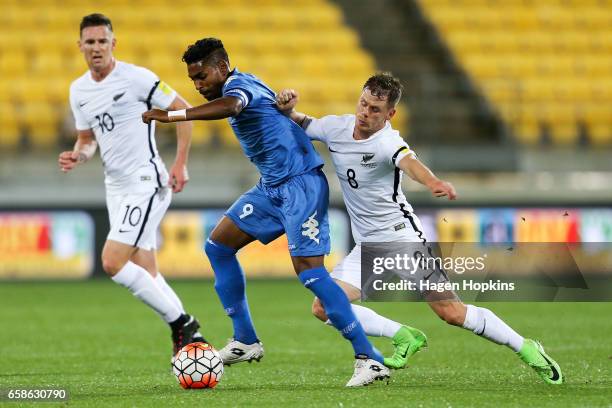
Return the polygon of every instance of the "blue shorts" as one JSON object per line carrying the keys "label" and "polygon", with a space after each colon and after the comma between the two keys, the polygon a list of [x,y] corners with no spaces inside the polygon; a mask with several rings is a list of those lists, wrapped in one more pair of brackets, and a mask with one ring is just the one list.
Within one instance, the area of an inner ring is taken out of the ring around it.
{"label": "blue shorts", "polygon": [[328,254],[330,250],[329,225],[327,212],[328,208],[329,190],[325,175],[320,168],[298,176],[294,176],[283,183],[272,187],[263,185],[261,182],[240,197],[225,214],[244,232],[254,237],[265,245],[286,232],[291,256],[318,256]]}

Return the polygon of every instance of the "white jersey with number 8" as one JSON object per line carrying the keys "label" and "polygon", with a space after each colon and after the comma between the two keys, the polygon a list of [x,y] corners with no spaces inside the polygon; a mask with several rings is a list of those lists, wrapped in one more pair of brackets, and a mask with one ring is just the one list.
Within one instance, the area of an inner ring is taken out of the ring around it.
{"label": "white jersey with number 8", "polygon": [[355,122],[355,115],[335,116],[331,115],[318,119],[312,119],[305,129],[310,139],[321,141],[326,144],[331,154],[351,222],[353,236],[356,243],[367,242],[418,241],[424,240],[422,227],[411,206],[407,201],[401,189],[402,171],[396,166],[404,157],[415,154],[388,121],[385,127],[365,140],[354,140],[353,133]]}

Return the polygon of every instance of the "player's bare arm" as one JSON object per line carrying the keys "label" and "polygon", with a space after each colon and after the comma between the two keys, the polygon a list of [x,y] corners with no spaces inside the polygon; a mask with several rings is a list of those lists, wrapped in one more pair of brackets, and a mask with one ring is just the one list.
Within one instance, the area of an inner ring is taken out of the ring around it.
{"label": "player's bare arm", "polygon": [[284,89],[278,93],[276,98],[277,106],[285,115],[289,116],[291,120],[301,126],[302,126],[309,115],[296,111],[295,108],[299,100],[299,94],[293,89]]}
{"label": "player's bare arm", "polygon": [[440,179],[434,175],[432,171],[415,157],[408,155],[403,158],[398,164],[398,167],[407,174],[414,180],[426,186],[431,192],[434,197],[442,197],[447,196],[449,200],[455,200],[457,196],[454,186],[449,182]]}
{"label": "player's bare arm", "polygon": [[97,148],[97,143],[93,132],[90,128],[86,130],[79,130],[76,143],[73,150],[60,153],[58,161],[61,170],[65,173],[75,168],[76,166],[89,160],[93,157]]}
{"label": "player's bare arm", "polygon": [[[190,121],[178,122],[176,126],[177,144],[177,148],[176,157],[173,165],[171,166],[169,174],[169,184],[172,188],[173,192],[177,193],[182,191],[189,178],[187,167],[188,157],[191,144],[191,139],[193,126]],[[168,109],[174,111],[191,108],[191,105],[183,98],[178,93],[173,102],[169,105]]]}
{"label": "player's bare arm", "polygon": [[204,120],[214,120],[223,119],[238,115],[243,110],[242,101],[238,98],[231,96],[225,96],[199,106],[193,107],[188,109],[176,111],[168,111],[157,109],[153,109],[143,113],[142,118],[145,123],[150,123],[153,119],[163,123],[179,121]]}

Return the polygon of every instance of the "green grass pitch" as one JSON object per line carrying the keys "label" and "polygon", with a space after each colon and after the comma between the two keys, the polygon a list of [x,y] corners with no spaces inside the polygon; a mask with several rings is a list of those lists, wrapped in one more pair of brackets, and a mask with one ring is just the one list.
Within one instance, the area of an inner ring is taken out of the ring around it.
{"label": "green grass pitch", "polygon": [[[554,407],[612,406],[612,303],[492,303],[487,305],[523,335],[541,340],[549,353],[561,364],[567,383],[557,387],[546,385],[508,349],[492,344],[464,330],[448,326],[433,315],[425,303],[369,303],[378,312],[424,330],[429,338],[429,349],[416,355],[407,369],[395,371],[389,385],[380,383],[360,389],[346,389],[344,385],[351,375],[353,360],[350,346],[335,330],[320,323],[310,315],[311,294],[295,280],[254,280],[248,283],[248,293],[255,324],[267,353],[261,363],[241,364],[227,369],[219,386],[213,390],[182,390],[170,370],[170,332],[155,314],[142,305],[125,290],[105,279],[74,283],[0,283],[0,389],[29,386],[55,386],[69,389],[71,400],[47,406],[203,406],[207,407],[284,406],[346,407],[355,406],[384,407],[398,406],[433,407],[513,406]],[[210,281],[183,281],[172,284],[190,310],[199,317],[205,336],[220,349],[231,334],[231,324],[223,312]],[[386,339],[375,339],[376,345],[387,354],[391,348]],[[0,405],[13,406],[17,404],[0,401]],[[40,406],[37,402],[23,405]]]}

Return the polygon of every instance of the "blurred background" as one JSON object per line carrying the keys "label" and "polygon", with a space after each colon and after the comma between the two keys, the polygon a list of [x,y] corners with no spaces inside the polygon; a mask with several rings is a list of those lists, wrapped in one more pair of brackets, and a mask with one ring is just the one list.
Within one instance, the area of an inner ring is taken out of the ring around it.
{"label": "blurred background", "polygon": [[[97,158],[67,176],[58,171],[57,154],[72,147],[76,134],[68,103],[68,85],[88,69],[77,47],[81,17],[101,11],[113,20],[118,59],[148,67],[194,105],[204,102],[188,78],[181,57],[188,44],[210,35],[223,39],[232,65],[258,76],[275,89],[293,87],[301,94],[300,110],[314,116],[353,113],[364,81],[377,70],[390,70],[404,83],[405,93],[393,124],[429,167],[456,186],[460,200],[452,202],[434,199],[421,186],[405,178],[403,187],[432,240],[483,242],[539,241],[550,242],[612,241],[612,0],[602,0],[235,0],[231,1],[143,0],[126,2],[119,0],[3,0],[0,26],[0,278],[53,278],[86,277],[99,272],[99,252],[108,230],[101,161]],[[161,227],[160,270],[169,276],[211,276],[200,245],[224,209],[258,180],[257,171],[243,155],[226,121],[195,122],[190,164],[191,180],[185,191],[174,197],[173,206]],[[266,247],[254,246],[241,254],[247,274],[292,276],[284,239]],[[351,246],[349,227],[333,167],[321,148],[331,188],[333,254],[329,261],[332,266]],[[158,126],[157,143],[168,167],[172,163],[175,146],[173,125]]]}

